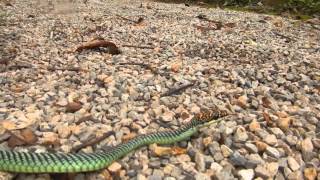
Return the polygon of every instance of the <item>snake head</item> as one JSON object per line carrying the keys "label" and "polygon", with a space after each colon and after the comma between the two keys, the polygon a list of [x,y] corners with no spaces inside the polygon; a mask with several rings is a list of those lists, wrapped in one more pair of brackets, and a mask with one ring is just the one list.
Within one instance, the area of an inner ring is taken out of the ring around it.
{"label": "snake head", "polygon": [[199,124],[206,125],[210,124],[214,122],[218,119],[229,115],[228,111],[224,110],[216,109],[212,109],[214,110],[206,110],[202,111],[194,116],[194,118],[198,123]]}

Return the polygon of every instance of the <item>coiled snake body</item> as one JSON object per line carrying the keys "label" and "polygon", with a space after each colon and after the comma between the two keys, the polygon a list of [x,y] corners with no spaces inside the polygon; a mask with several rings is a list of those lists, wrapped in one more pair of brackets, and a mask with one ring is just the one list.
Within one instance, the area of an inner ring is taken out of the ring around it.
{"label": "coiled snake body", "polygon": [[86,172],[100,170],[110,165],[114,161],[126,155],[130,152],[142,146],[155,143],[160,144],[169,144],[187,139],[195,133],[201,127],[217,121],[214,121],[229,114],[225,111],[221,110],[212,110],[196,114],[191,121],[178,129],[154,133],[146,135],[142,135],[128,141],[128,142],[115,146],[111,150],[92,153],[79,153],[75,154],[71,153],[37,153],[23,152],[0,150],[0,171],[23,173],[64,173],[68,172],[72,173],[79,172]]}

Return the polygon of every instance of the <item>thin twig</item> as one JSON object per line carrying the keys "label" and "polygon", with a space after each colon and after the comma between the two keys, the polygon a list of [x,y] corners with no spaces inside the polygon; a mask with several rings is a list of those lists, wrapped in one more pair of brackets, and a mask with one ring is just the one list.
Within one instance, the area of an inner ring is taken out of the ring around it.
{"label": "thin twig", "polygon": [[87,71],[83,69],[78,67],[73,67],[59,68],[51,66],[52,67],[47,67],[47,70],[52,71],[60,70],[65,71],[73,71],[77,72],[82,71]]}
{"label": "thin twig", "polygon": [[294,41],[294,39],[285,35],[281,34],[277,32],[273,31],[274,34],[286,40],[287,42]]}
{"label": "thin twig", "polygon": [[174,94],[176,94],[184,90],[185,90],[190,87],[194,86],[194,83],[188,83],[190,84],[186,84],[181,86],[177,88],[171,89],[168,91],[160,95],[160,97],[170,96]]}
{"label": "thin twig", "polygon": [[121,45],[124,47],[131,47],[145,49],[153,49],[156,47],[149,46],[145,46],[131,45]]}
{"label": "thin twig", "polygon": [[33,66],[27,65],[12,65],[7,68],[10,70],[16,69],[29,68],[33,68]]}
{"label": "thin twig", "polygon": [[116,16],[128,21],[132,22],[136,24],[138,24],[142,22],[143,20],[143,19],[141,16],[137,21],[129,19],[125,17],[118,15],[116,15]]}
{"label": "thin twig", "polygon": [[115,134],[115,132],[114,131],[110,131],[105,133],[101,136],[96,138],[97,139],[91,140],[90,140],[84,143],[74,147],[75,148],[72,148],[71,152],[77,152],[83,148],[84,148],[88,146],[92,146],[99,143],[108,137]]}

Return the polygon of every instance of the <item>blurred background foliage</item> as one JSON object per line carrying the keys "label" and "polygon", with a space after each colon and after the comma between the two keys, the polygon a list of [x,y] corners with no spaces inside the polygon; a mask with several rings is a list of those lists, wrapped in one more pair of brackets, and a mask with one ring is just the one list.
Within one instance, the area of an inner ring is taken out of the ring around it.
{"label": "blurred background foliage", "polygon": [[197,4],[202,3],[202,5],[205,4],[209,7],[230,8],[237,10],[250,10],[265,13],[281,13],[285,12],[297,15],[310,15],[308,16],[316,15],[320,15],[320,0],[159,0],[157,1],[168,2],[178,3]]}

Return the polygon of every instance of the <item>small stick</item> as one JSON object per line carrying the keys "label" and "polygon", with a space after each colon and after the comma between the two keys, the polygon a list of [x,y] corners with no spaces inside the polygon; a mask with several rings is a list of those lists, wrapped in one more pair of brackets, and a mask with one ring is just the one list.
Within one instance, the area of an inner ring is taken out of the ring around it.
{"label": "small stick", "polygon": [[190,84],[186,84],[181,86],[177,88],[171,89],[168,91],[160,95],[160,97],[170,96],[174,94],[179,93],[179,92],[184,90],[190,87],[194,86],[194,83],[188,83]]}
{"label": "small stick", "polygon": [[29,68],[34,68],[32,66],[28,65],[12,65],[7,68],[10,70],[16,69]]}
{"label": "small stick", "polygon": [[52,67],[47,67],[47,70],[52,71],[60,70],[65,71],[65,70],[69,71],[73,71],[77,72],[82,71],[87,71],[78,67],[74,67],[60,68],[53,67],[51,66]]}
{"label": "small stick", "polygon": [[108,137],[115,134],[115,132],[114,131],[110,131],[105,133],[101,136],[96,138],[97,139],[87,141],[84,143],[74,147],[75,148],[72,148],[71,152],[77,152],[83,148],[84,148],[88,146],[92,146],[99,143]]}
{"label": "small stick", "polygon": [[278,36],[284,38],[282,39],[286,39],[287,42],[293,41],[295,40],[289,37],[274,31],[273,32],[274,34]]}
{"label": "small stick", "polygon": [[121,45],[124,47],[131,47],[145,49],[154,49],[154,47],[150,46],[145,46],[131,45]]}
{"label": "small stick", "polygon": [[142,22],[143,20],[144,19],[140,17],[137,21],[129,19],[119,15],[115,15],[123,19],[137,24]]}

